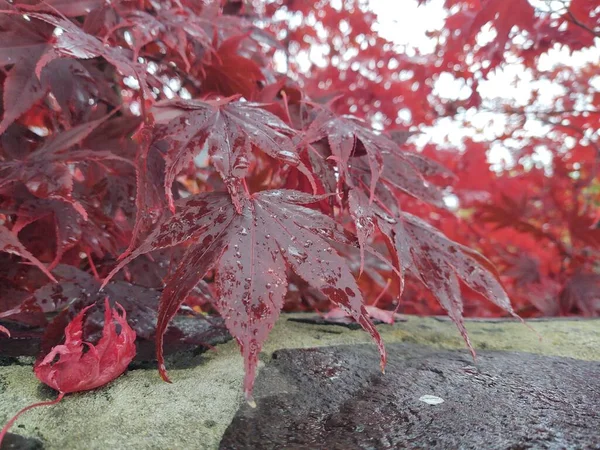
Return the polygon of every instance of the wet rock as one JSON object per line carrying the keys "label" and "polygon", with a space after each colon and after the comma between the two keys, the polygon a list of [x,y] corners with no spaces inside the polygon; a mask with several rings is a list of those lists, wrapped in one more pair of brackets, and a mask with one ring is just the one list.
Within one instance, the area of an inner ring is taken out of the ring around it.
{"label": "wet rock", "polygon": [[[196,366],[197,357],[214,346],[228,342],[232,339],[221,318],[213,317],[209,320],[197,317],[175,316],[164,338],[164,352],[167,365],[172,368],[190,368]],[[149,340],[140,340],[136,341],[137,351],[136,356],[129,367],[130,370],[141,369],[156,369],[156,351],[154,339]]]}
{"label": "wet rock", "polygon": [[[196,356],[219,344],[222,344],[232,339],[221,318],[217,317],[205,318],[200,317],[176,316],[172,321],[164,338],[164,352],[171,367],[178,368],[187,368],[192,366]],[[22,364],[22,357],[36,357],[40,353],[43,329],[27,329],[18,327],[11,338],[0,334],[0,366],[6,366],[16,364]],[[136,355],[129,369],[155,369],[156,365],[154,336],[148,339],[138,339],[136,343],[137,350]]]}
{"label": "wet rock", "polygon": [[11,433],[8,433],[5,437],[0,448],[0,450],[42,450],[44,447],[41,441],[33,438],[28,438]]}
{"label": "wet rock", "polygon": [[[362,329],[361,325],[349,318],[328,318],[323,316],[315,315],[312,315],[304,317],[291,317],[287,320],[294,322],[317,325],[334,325],[341,326],[347,328],[351,330],[360,330]],[[376,319],[372,319],[372,322],[376,325],[380,325],[385,323],[380,320]],[[404,321],[396,318],[395,322],[399,322]]]}
{"label": "wet rock", "polygon": [[537,449],[600,449],[600,362],[513,352],[479,352],[476,364],[465,351],[442,350],[411,344],[388,344],[389,361],[384,376],[378,369],[378,356],[374,347],[362,345],[277,351],[258,377],[255,394],[257,409],[242,405],[221,441],[220,449],[401,449]]}

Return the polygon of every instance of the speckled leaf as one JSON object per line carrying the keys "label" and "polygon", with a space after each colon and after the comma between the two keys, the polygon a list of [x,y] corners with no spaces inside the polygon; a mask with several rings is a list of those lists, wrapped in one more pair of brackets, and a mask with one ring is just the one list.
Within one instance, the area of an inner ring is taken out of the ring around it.
{"label": "speckled leaf", "polygon": [[326,138],[333,158],[337,161],[339,170],[345,178],[347,183],[352,184],[352,180],[349,173],[350,163],[350,158],[361,156],[365,154],[371,177],[370,187],[371,197],[373,196],[384,166],[382,154],[384,150],[391,152],[397,148],[396,144],[382,135],[376,134],[367,124],[352,116],[338,116],[327,109],[322,109],[305,132],[304,140],[308,143],[314,143]]}
{"label": "speckled leaf", "polygon": [[[428,180],[429,177],[436,177],[451,180],[454,174],[436,162],[417,154],[396,149],[393,153],[388,150],[382,152],[382,158],[384,163],[383,170],[379,179],[379,184],[376,189],[377,196],[384,188],[393,192],[399,190],[421,200],[439,207],[445,207],[443,190],[435,184]],[[350,170],[355,180],[359,180],[367,186],[371,185],[372,177],[367,159],[363,156],[355,159]]]}
{"label": "speckled leaf", "polygon": [[[214,166],[228,187],[238,210],[240,207],[237,192],[231,187],[236,186],[232,180],[243,178],[247,175],[252,149],[256,148],[276,159],[296,167],[312,180],[312,176],[300,159],[292,138],[296,132],[276,116],[263,109],[259,104],[235,101],[230,98],[218,101],[188,101],[168,102],[155,106],[155,115],[158,123],[154,139],[167,141],[169,146],[166,158],[165,190],[172,208],[173,202],[170,189],[176,176],[192,162],[193,158],[206,148]],[[166,117],[165,122],[161,121],[161,117]]]}
{"label": "speckled leaf", "polygon": [[166,218],[142,245],[116,267],[111,276],[130,260],[149,251],[190,241],[191,245],[178,268],[168,280],[162,296],[157,331],[158,358],[162,377],[168,380],[162,357],[162,333],[182,302],[210,268],[216,267],[217,307],[224,319],[227,327],[240,345],[246,366],[245,390],[248,401],[252,404],[252,391],[259,351],[279,315],[287,289],[287,268],[291,270],[353,317],[378,343],[383,367],[385,363],[385,352],[379,335],[367,315],[359,289],[345,261],[329,244],[333,241],[351,243],[353,239],[332,219],[303,205],[319,202],[327,196],[313,196],[298,191],[276,190],[257,193],[244,202],[241,214],[237,213],[228,195],[215,193],[198,195],[177,203],[181,209],[174,215]]}
{"label": "speckled leaf", "polygon": [[386,235],[392,238],[403,270],[420,280],[434,295],[456,325],[474,355],[473,349],[463,322],[463,300],[461,294],[459,280],[513,316],[518,318],[504,289],[498,279],[492,264],[480,254],[447,238],[444,234],[422,220],[408,213],[402,213],[394,226],[386,221],[379,221],[380,226]]}
{"label": "speckled leaf", "polygon": [[512,315],[518,317],[512,307],[509,299],[499,280],[494,267],[485,257],[474,251],[449,239],[438,230],[412,214],[399,211],[392,215],[376,204],[370,205],[366,194],[354,188],[350,193],[350,203],[351,213],[356,223],[357,233],[362,246],[366,245],[367,234],[360,229],[378,227],[387,241],[390,252],[400,275],[400,286],[404,285],[404,274],[408,273],[416,278],[430,290],[458,327],[469,348],[473,350],[463,322],[463,301],[460,289],[460,281]]}

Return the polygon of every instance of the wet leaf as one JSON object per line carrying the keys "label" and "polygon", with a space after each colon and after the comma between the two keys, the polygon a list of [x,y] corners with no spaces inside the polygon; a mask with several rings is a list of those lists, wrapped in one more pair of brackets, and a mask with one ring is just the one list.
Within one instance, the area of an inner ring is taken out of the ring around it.
{"label": "wet leaf", "polygon": [[[236,101],[229,99],[216,101],[186,101],[170,102],[156,106],[157,125],[154,138],[158,141],[165,140],[168,144],[165,173],[165,189],[171,208],[173,207],[171,188],[176,176],[192,162],[193,158],[205,149],[210,157],[213,165],[229,189],[235,204],[239,210],[240,197],[238,181],[246,176],[250,167],[251,151],[256,148],[275,159],[299,168],[312,180],[310,173],[301,161],[292,139],[296,132],[274,115],[265,110],[258,104]],[[173,113],[178,116],[162,124],[160,118],[162,113],[168,117]]]}
{"label": "wet leaf", "polygon": [[105,282],[130,260],[150,251],[187,242],[191,244],[176,271],[169,277],[161,298],[157,336],[158,357],[162,376],[168,381],[161,352],[162,333],[184,299],[211,267],[216,270],[217,299],[215,305],[224,319],[227,327],[239,343],[246,367],[245,390],[248,401],[252,403],[251,396],[260,349],[279,315],[288,286],[287,275],[288,268],[352,316],[378,342],[383,366],[385,362],[385,354],[380,337],[369,318],[358,286],[344,260],[331,246],[332,241],[353,243],[353,238],[331,218],[305,206],[321,201],[324,196],[314,196],[297,191],[277,190],[258,193],[247,199],[239,215],[228,195],[223,193],[204,194],[180,201],[175,214],[164,219],[145,241],[116,267]]}

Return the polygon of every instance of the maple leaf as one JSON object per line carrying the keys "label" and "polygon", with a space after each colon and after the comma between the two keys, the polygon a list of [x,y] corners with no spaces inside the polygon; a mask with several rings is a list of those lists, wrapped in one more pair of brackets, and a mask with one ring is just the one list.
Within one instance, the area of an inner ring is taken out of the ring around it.
{"label": "maple leaf", "polygon": [[[156,223],[161,214],[164,207],[165,191],[165,163],[163,155],[158,146],[152,144],[153,127],[149,126],[140,128],[134,135],[134,139],[138,144],[135,166],[136,170],[136,191],[135,204],[137,211],[132,237],[129,245],[124,255],[128,254],[136,244],[140,235]],[[172,191],[170,186],[169,191],[172,197]]]}
{"label": "maple leaf", "polygon": [[[154,139],[158,141],[165,140],[168,144],[166,163],[165,188],[170,208],[173,209],[173,198],[171,192],[171,187],[176,176],[192,162],[193,158],[201,152],[205,146],[215,168],[221,176],[232,195],[236,207],[240,210],[239,190],[239,180],[247,175],[250,163],[251,151],[255,148],[276,159],[296,167],[312,181],[312,176],[301,160],[292,139],[296,132],[274,115],[263,109],[260,104],[236,101],[229,99],[206,101],[183,101],[167,102],[155,105],[155,115],[157,122]],[[169,120],[166,124],[161,124],[161,118],[166,116]],[[176,113],[178,117],[172,118]]]}
{"label": "maple leaf", "polygon": [[241,213],[237,214],[230,198],[226,193],[201,194],[178,202],[178,212],[163,219],[146,240],[116,267],[106,279],[105,283],[129,261],[152,250],[169,247],[186,242],[191,243],[176,271],[168,278],[161,299],[157,329],[157,350],[161,375],[167,380],[162,353],[162,335],[168,323],[188,294],[210,268],[216,268],[217,308],[225,320],[226,326],[239,343],[246,367],[245,387],[246,397],[252,405],[251,396],[260,349],[279,315],[287,289],[287,272],[288,268],[351,315],[378,342],[383,366],[386,355],[379,335],[368,317],[361,294],[352,275],[343,258],[338,255],[331,246],[332,241],[352,244],[354,240],[331,218],[304,206],[322,200],[325,196],[314,196],[292,190],[275,190],[257,193],[245,201]]}
{"label": "maple leaf", "polygon": [[351,178],[349,173],[350,161],[351,156],[360,156],[360,150],[358,146],[360,144],[366,153],[371,174],[370,189],[372,198],[384,165],[382,154],[386,149],[390,154],[397,150],[397,145],[392,141],[374,132],[363,122],[353,116],[338,116],[324,107],[317,115],[304,134],[303,141],[309,144],[327,139],[331,154],[338,164],[339,171],[344,175],[347,182],[351,183]]}
{"label": "maple leaf", "polygon": [[404,143],[397,133],[389,137],[382,133],[378,134],[361,121],[351,116],[337,116],[329,110],[320,111],[303,135],[303,142],[313,144],[326,139],[333,159],[337,162],[339,170],[349,187],[359,187],[361,179],[368,188],[372,199],[382,187],[380,181],[387,187],[398,189],[424,201],[444,207],[442,190],[427,180],[428,176],[440,176],[446,178],[454,178],[453,174],[438,163],[415,153],[400,150],[398,142]]}
{"label": "maple leaf", "polygon": [[[392,146],[393,142],[389,141],[386,149],[381,152],[381,158],[384,163],[381,173],[377,177],[379,182],[371,192],[371,200],[375,196],[379,202],[387,205],[393,212],[398,208],[397,192],[400,191],[431,204],[444,208],[444,194],[442,189],[428,180],[429,177],[440,177],[446,179],[453,179],[454,175],[447,169],[436,162],[417,154],[400,150]],[[361,258],[360,273],[364,267],[364,250],[368,240],[374,232],[375,228],[370,210],[371,204],[365,204],[361,189],[373,189],[373,176],[368,164],[363,157],[355,158],[349,167],[349,174],[352,180],[349,185],[358,187],[350,189],[348,196],[350,214],[355,223],[357,235],[360,244]],[[401,287],[404,280],[400,280]],[[379,211],[384,214],[383,210]]]}
{"label": "maple leaf", "polygon": [[16,235],[5,227],[4,225],[0,225],[0,251],[17,255],[27,260],[40,269],[47,277],[56,282],[56,280],[47,268],[24,247],[18,239]]}
{"label": "maple leaf", "polygon": [[119,161],[131,164],[129,160],[116,155],[109,151],[69,150],[83,140],[97,127],[111,115],[102,118],[79,125],[51,136],[40,146],[23,159],[15,160],[0,161],[0,187],[17,182],[22,182],[33,195],[39,198],[60,199],[70,204],[86,219],[87,215],[83,207],[71,196],[73,188],[73,176],[67,165],[83,162],[111,160]]}
{"label": "maple leaf", "polygon": [[213,52],[207,54],[203,63],[203,67],[202,80],[204,84],[204,89],[228,96],[240,94],[248,100],[255,100],[260,83],[265,80],[264,76],[258,65],[253,61],[245,57],[238,54],[238,50],[241,43],[248,35],[234,36],[222,42],[220,46]]}
{"label": "maple leaf", "polygon": [[56,243],[55,257],[49,265],[51,271],[60,261],[65,252],[72,248],[79,242],[82,237],[83,220],[80,214],[70,204],[60,200],[48,200],[34,199],[23,203],[20,207],[17,213],[17,219],[14,224],[12,229],[13,233],[18,234],[24,227],[44,218],[51,215],[55,223]]}
{"label": "maple leaf", "polygon": [[69,17],[77,17],[86,15],[96,8],[100,7],[104,4],[104,0],[82,0],[75,2],[68,0],[19,0],[12,3],[22,10],[36,12],[43,12],[54,13],[58,12],[63,15]]}
{"label": "maple leaf", "polygon": [[469,33],[470,37],[474,37],[486,23],[492,22],[498,33],[494,45],[503,51],[509,38],[510,32],[513,26],[518,26],[525,30],[529,28],[534,21],[534,10],[528,0],[481,0],[481,5],[477,14],[470,25]]}
{"label": "maple leaf", "polygon": [[91,67],[86,68],[80,62],[72,60],[59,60],[50,62],[43,70],[37,67],[42,56],[52,50],[51,40],[54,27],[52,25],[35,21],[36,27],[22,17],[9,16],[0,18],[0,66],[12,65],[4,82],[3,97],[4,114],[0,123],[0,133],[4,132],[10,125],[46,96],[47,91],[51,92],[67,118],[71,118],[71,111],[80,116],[89,112],[89,102],[101,98],[114,101],[114,97],[109,90],[99,87],[92,73],[98,76]]}
{"label": "maple leaf", "polygon": [[568,280],[560,294],[560,302],[564,313],[571,311],[574,307],[584,316],[592,317],[600,313],[600,275],[593,273],[578,273]]}
{"label": "maple leaf", "polygon": [[568,228],[572,239],[585,245],[600,248],[600,228],[594,226],[595,219],[582,213],[578,213],[578,211],[573,211],[569,216]]}
{"label": "maple leaf", "polygon": [[49,47],[49,38],[51,31],[46,25],[36,29],[20,17],[0,16],[0,65],[4,67],[8,65],[14,65],[9,71],[3,85],[3,97],[4,115],[0,123],[0,133],[4,132],[12,122],[18,118],[44,97],[47,89],[46,83],[43,84],[35,74],[35,67],[39,58]]}
{"label": "maple leaf", "polygon": [[[384,196],[383,190],[387,190],[389,194],[395,195],[396,191],[401,191],[425,202],[441,208],[445,208],[444,199],[444,192],[440,187],[428,179],[432,177],[437,177],[444,180],[454,180],[456,175],[438,163],[418,154],[396,149],[393,154],[386,151],[381,151],[382,159],[384,164],[382,172],[379,177],[380,182],[375,191],[375,196]],[[359,186],[363,184],[367,186],[372,185],[372,176],[363,157],[355,159],[350,168],[355,184]],[[358,183],[359,179],[363,183]]]}
{"label": "maple leaf", "polygon": [[147,78],[146,72],[142,66],[130,59],[122,48],[106,45],[95,36],[88,34],[72,21],[64,18],[58,18],[49,14],[35,12],[28,14],[28,16],[51,25],[61,32],[53,31],[52,45],[47,47],[36,63],[34,73],[40,78],[43,69],[51,62],[59,58],[93,59],[98,57],[102,57],[118,70],[122,75],[132,77],[138,80],[143,98],[143,108],[152,98],[146,82]]}
{"label": "maple leaf", "polygon": [[[105,308],[103,334],[96,345],[83,341],[83,321],[85,313],[92,305],[82,310],[69,324],[65,330],[65,343],[54,347],[44,358],[37,361],[34,366],[34,373],[38,379],[60,393],[55,401],[38,403],[28,406],[17,413],[3,428],[0,432],[0,444],[8,431],[20,415],[34,407],[52,405],[61,401],[65,394],[94,389],[104,385],[121,375],[135,356],[136,351],[135,342],[136,334],[127,323],[125,311],[117,304],[120,313],[115,309],[110,308],[107,297],[104,303]],[[121,331],[117,334],[115,322],[119,325]]]}
{"label": "maple leaf", "polygon": [[192,68],[189,55],[194,56],[196,52],[211,48],[211,38],[204,29],[202,18],[188,8],[182,7],[177,7],[173,10],[160,7],[151,13],[146,11],[134,10],[119,10],[120,20],[118,24],[111,27],[111,33],[124,28],[128,30],[131,40],[130,44],[132,48],[136,59],[144,47],[150,44],[155,43],[163,47],[165,46],[179,56],[184,63],[186,72],[190,72]]}
{"label": "maple leaf", "polygon": [[[62,393],[68,393],[94,389],[111,381],[123,373],[135,355],[135,342],[136,334],[127,323],[124,309],[117,302],[116,306],[121,312],[111,308],[107,297],[104,303],[105,309],[103,334],[97,344],[93,345],[82,340],[84,315],[93,305],[84,308],[65,329],[65,344],[54,347],[51,352],[42,359],[37,361],[34,367],[35,374],[44,383]],[[120,327],[120,334],[116,333],[115,321]],[[84,344],[88,351],[83,354]],[[55,357],[59,357],[58,361],[54,362]]]}
{"label": "maple leaf", "polygon": [[[113,89],[107,84],[98,80],[109,79],[109,75],[102,74],[89,64],[71,59],[61,59],[50,62],[42,71],[40,82],[43,88],[47,87],[60,107],[68,122],[73,123],[82,123],[90,120],[94,111],[89,105],[103,101],[109,105],[118,105],[119,101]],[[36,76],[35,72],[31,72],[31,77]]]}
{"label": "maple leaf", "polygon": [[469,287],[512,315],[518,317],[512,307],[509,299],[497,276],[493,265],[479,253],[449,239],[438,230],[410,213],[387,211],[377,205],[370,205],[365,193],[353,189],[351,208],[357,224],[368,222],[374,228],[376,224],[386,238],[390,252],[402,276],[407,273],[421,282],[436,298],[457,326],[473,355],[475,354],[463,322],[463,305],[459,280]]}

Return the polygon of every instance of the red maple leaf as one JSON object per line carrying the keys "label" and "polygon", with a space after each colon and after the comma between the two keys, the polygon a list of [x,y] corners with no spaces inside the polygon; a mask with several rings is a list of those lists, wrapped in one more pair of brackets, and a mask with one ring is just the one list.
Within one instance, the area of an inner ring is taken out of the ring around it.
{"label": "red maple leaf", "polygon": [[[102,336],[96,346],[82,340],[84,313],[94,305],[84,308],[65,329],[65,343],[54,347],[49,354],[35,363],[34,372],[38,379],[49,386],[60,392],[56,400],[33,404],[19,411],[4,427],[0,433],[0,445],[7,432],[20,415],[34,407],[56,404],[61,401],[65,394],[93,389],[102,386],[120,376],[125,370],[134,357],[136,352],[135,342],[136,334],[127,323],[124,311],[119,304],[115,304],[121,311],[120,315],[116,309],[111,309],[107,297],[105,303],[104,326]],[[117,335],[115,321],[120,327],[120,333]]]}
{"label": "red maple leaf", "polygon": [[44,265],[24,247],[15,234],[2,225],[0,225],[0,251],[17,255],[27,260],[37,267],[52,280],[57,281],[54,277]]}
{"label": "red maple leaf", "polygon": [[33,195],[42,199],[58,199],[70,204],[87,220],[87,215],[80,203],[72,198],[73,184],[73,174],[69,167],[70,164],[76,164],[91,161],[99,161],[113,160],[131,164],[131,161],[104,150],[96,151],[84,149],[80,150],[70,150],[92,133],[94,129],[104,122],[110,115],[99,119],[84,123],[47,138],[43,144],[24,157],[17,159],[0,161],[0,188],[21,181]]}
{"label": "red maple leaf", "polygon": [[226,326],[239,343],[246,365],[245,392],[249,403],[253,405],[252,394],[258,355],[262,346],[279,315],[288,286],[287,269],[291,270],[337,305],[347,311],[378,343],[383,367],[385,363],[385,352],[379,334],[373,325],[364,306],[361,293],[352,274],[345,261],[331,246],[332,241],[353,245],[355,240],[333,219],[305,206],[319,202],[326,196],[314,196],[292,190],[274,190],[257,193],[245,201],[239,215],[227,193],[211,193],[188,198],[177,203],[179,212],[162,220],[148,238],[112,271],[105,283],[129,261],[152,250],[170,247],[187,242],[191,244],[175,272],[167,280],[161,299],[157,329],[157,346],[159,369],[163,378],[168,381],[162,351],[162,337],[169,322],[190,292],[209,269],[216,268],[217,301],[215,305],[225,320]]}
{"label": "red maple leaf", "polygon": [[207,53],[203,62],[202,71],[202,79],[206,90],[221,94],[225,96],[229,96],[240,94],[248,100],[255,100],[260,84],[265,79],[257,63],[237,53],[243,40],[247,38],[247,35],[240,35],[234,36],[222,42],[216,51]]}
{"label": "red maple leaf", "polygon": [[507,294],[499,281],[493,265],[484,257],[478,253],[449,239],[438,230],[414,215],[404,212],[385,209],[376,204],[370,205],[367,196],[358,190],[352,190],[350,206],[359,231],[363,223],[371,223],[374,229],[375,223],[386,239],[396,266],[401,274],[408,273],[421,282],[436,298],[456,325],[474,356],[474,351],[463,322],[463,302],[460,287],[460,281],[512,315],[518,317],[513,310]]}
{"label": "red maple leaf", "polygon": [[[297,167],[312,181],[312,175],[302,162],[292,139],[296,132],[274,115],[265,110],[259,104],[237,101],[232,98],[219,100],[166,102],[155,106],[155,115],[157,122],[155,133],[155,141],[166,141],[168,145],[166,158],[165,189],[170,207],[174,208],[171,187],[176,176],[201,152],[205,145],[214,166],[223,179],[233,197],[234,203],[239,210],[239,182],[248,174],[252,149],[256,148],[275,159]],[[163,117],[169,118],[165,124]]]}

